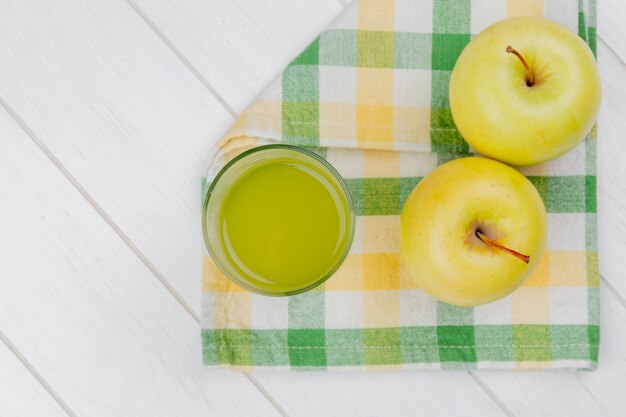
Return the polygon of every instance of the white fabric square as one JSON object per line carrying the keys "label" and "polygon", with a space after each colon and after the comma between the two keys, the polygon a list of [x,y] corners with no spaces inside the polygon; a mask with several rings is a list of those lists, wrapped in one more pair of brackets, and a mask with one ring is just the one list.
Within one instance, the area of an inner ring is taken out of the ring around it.
{"label": "white fabric square", "polygon": [[328,138],[320,137],[320,146],[323,147],[330,148],[342,146],[348,149],[353,148],[358,146],[358,142],[356,139],[350,140],[352,139],[332,139]]}
{"label": "white fabric square", "polygon": [[400,152],[400,173],[401,177],[424,177],[437,167],[437,160],[438,158],[436,153],[416,152]]}
{"label": "white fabric square", "polygon": [[363,237],[363,216],[355,216],[355,228],[353,240],[352,245],[350,251],[351,254],[363,254],[363,247],[362,243]]}
{"label": "white fabric square", "polygon": [[510,325],[512,321],[512,300],[511,296],[508,296],[496,301],[475,307],[474,310],[474,323],[477,325]]}
{"label": "white fabric square", "polygon": [[501,0],[473,0],[471,6],[471,34],[476,35],[495,22],[507,17],[506,12],[506,2]]}
{"label": "white fabric square", "polygon": [[548,249],[553,250],[580,250],[585,247],[586,235],[586,213],[548,213]]}
{"label": "white fabric square", "polygon": [[397,32],[411,32],[428,33],[432,32],[433,8],[433,0],[422,0],[420,1],[400,1],[396,3],[395,25],[393,29]]}
{"label": "white fabric square", "polygon": [[326,157],[327,161],[337,169],[343,178],[364,178],[364,154],[362,150],[339,148],[328,148]]}
{"label": "white fabric square", "polygon": [[516,369],[517,362],[513,361],[508,361],[504,362],[498,361],[477,361],[477,369],[494,370],[511,370]]}
{"label": "white fabric square", "polygon": [[549,322],[552,324],[588,324],[587,291],[589,290],[585,287],[557,287],[550,289],[550,301],[549,312],[550,318]]}
{"label": "white fabric square", "polygon": [[357,69],[353,67],[327,66],[319,66],[319,95],[320,103],[343,103],[354,104],[356,101],[356,91]]}
{"label": "white fabric square", "polygon": [[201,324],[200,322],[202,328],[215,328],[215,318],[214,314],[215,310],[215,293],[213,292],[208,293],[203,291],[202,296],[202,301],[201,306],[202,310],[201,319]]}
{"label": "white fabric square", "polygon": [[334,329],[347,328],[364,328],[362,311],[364,312],[362,291],[325,291],[325,327]]}
{"label": "white fabric square", "polygon": [[520,171],[527,176],[532,176],[534,175],[543,176],[547,174],[554,176],[563,176],[586,175],[586,144],[583,142],[573,149],[569,151],[564,155],[550,161],[534,165],[520,168]]}
{"label": "white fabric square", "polygon": [[544,12],[546,17],[563,25],[576,34],[578,31],[578,0],[559,0],[558,2],[550,1],[544,3],[545,10]]}
{"label": "white fabric square", "polygon": [[512,324],[544,324],[549,323],[549,297],[550,295],[548,287],[520,287],[514,291],[510,297],[512,298],[512,307],[513,315]]}
{"label": "white fabric square", "polygon": [[400,293],[400,326],[437,326],[437,304],[436,300],[420,290],[402,290]]}
{"label": "white fabric square", "polygon": [[583,142],[576,147],[562,156],[554,160],[550,161],[549,168],[549,174],[552,175],[568,176],[573,175],[585,175],[586,171],[586,144]]}
{"label": "white fabric square", "polygon": [[394,105],[398,106],[418,108],[429,108],[431,104],[431,70],[403,69],[396,69],[394,72],[394,79],[393,86],[394,90],[393,97]]}
{"label": "white fabric square", "polygon": [[271,297],[252,294],[251,297],[251,328],[256,329],[265,329],[288,328],[288,297]]}

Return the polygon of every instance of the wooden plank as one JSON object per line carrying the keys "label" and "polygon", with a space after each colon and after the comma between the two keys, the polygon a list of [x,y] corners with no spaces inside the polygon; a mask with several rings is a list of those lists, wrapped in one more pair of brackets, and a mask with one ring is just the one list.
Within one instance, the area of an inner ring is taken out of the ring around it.
{"label": "wooden plank", "polygon": [[447,371],[421,371],[387,372],[382,371],[364,374],[351,372],[327,374],[315,373],[303,373],[281,374],[259,373],[255,374],[269,392],[291,416],[311,417],[318,416],[336,417],[347,416],[447,416],[504,416],[505,414],[471,379],[467,373]]}
{"label": "wooden plank", "polygon": [[174,2],[166,0],[130,0],[140,7],[162,32],[217,91],[235,110],[240,111],[296,56],[342,11],[342,5],[336,0],[268,0],[262,1],[182,0]]}
{"label": "wooden plank", "polygon": [[0,7],[0,94],[24,119],[45,144],[145,256],[195,311],[199,310],[199,284],[201,269],[200,182],[210,149],[233,119],[124,0],[101,1],[58,0],[44,1],[4,1]]}
{"label": "wooden plank", "polygon": [[153,275],[4,111],[0,111],[0,214],[0,254],[0,329],[73,411],[80,416],[154,416],[243,415],[278,416],[277,412],[246,377],[239,373],[204,372],[202,368],[198,324],[155,279]]}
{"label": "wooden plank", "polygon": [[620,293],[622,298],[626,298],[626,281],[623,274],[626,269],[626,238],[626,188],[623,183],[626,176],[624,141],[626,133],[626,103],[624,96],[626,89],[626,67],[601,41],[598,45],[600,72],[603,85],[603,100],[599,120],[598,147],[598,219],[600,271],[603,277]]}
{"label": "wooden plank", "polygon": [[26,417],[68,417],[64,410],[54,400],[49,394],[8,348],[6,345],[0,342],[0,417],[11,417],[15,416]]}
{"label": "wooden plank", "polygon": [[626,62],[626,44],[624,40],[626,36],[626,28],[623,26],[626,19],[626,3],[622,0],[598,0],[598,34],[619,57],[622,62]]}

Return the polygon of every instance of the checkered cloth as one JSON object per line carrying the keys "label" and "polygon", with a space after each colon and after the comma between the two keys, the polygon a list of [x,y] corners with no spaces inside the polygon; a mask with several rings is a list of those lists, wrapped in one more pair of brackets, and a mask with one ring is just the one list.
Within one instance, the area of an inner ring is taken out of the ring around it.
{"label": "checkered cloth", "polygon": [[565,25],[588,42],[595,53],[595,0],[362,0],[351,6],[297,58],[247,109],[217,147],[203,183],[203,192],[223,163],[244,150],[260,144],[281,142],[308,147],[326,158],[346,179],[358,215],[353,247],[344,264],[321,288],[293,297],[266,297],[244,291],[221,274],[208,255],[204,256],[202,334],[204,365],[247,369],[378,369],[382,368],[481,369],[560,368],[593,369],[597,364],[599,333],[599,280],[596,245],[596,129],[580,146],[559,159],[523,170],[540,192],[547,206],[549,227],[547,250],[533,275],[517,291],[502,300],[475,308],[460,308],[438,302],[421,291],[402,271],[398,254],[399,216],[403,202],[421,178],[441,163],[470,152],[453,124],[448,103],[448,82],[458,55],[471,38],[495,21],[514,15],[543,15]]}

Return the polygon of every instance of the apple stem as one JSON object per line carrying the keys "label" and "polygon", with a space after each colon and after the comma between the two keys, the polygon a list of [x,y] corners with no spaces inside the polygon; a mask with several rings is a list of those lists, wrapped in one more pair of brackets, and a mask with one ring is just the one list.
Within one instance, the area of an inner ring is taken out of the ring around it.
{"label": "apple stem", "polygon": [[532,72],[528,64],[524,58],[519,52],[509,45],[506,49],[507,54],[508,53],[513,53],[520,60],[523,65],[525,69],[527,74],[526,81],[527,86],[531,87],[534,83],[534,77]]}
{"label": "apple stem", "polygon": [[480,231],[476,231],[476,236],[482,241],[486,244],[496,249],[501,250],[510,254],[514,256],[527,264],[529,263],[530,258],[528,255],[524,255],[520,253],[503,246],[488,238]]}

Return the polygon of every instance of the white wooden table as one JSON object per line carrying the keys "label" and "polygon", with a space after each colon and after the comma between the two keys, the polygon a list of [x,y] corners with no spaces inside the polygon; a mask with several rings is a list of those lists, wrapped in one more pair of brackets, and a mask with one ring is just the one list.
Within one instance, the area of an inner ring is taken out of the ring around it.
{"label": "white wooden table", "polygon": [[600,367],[596,372],[418,372],[353,374],[216,372],[201,369],[198,321],[201,241],[199,237],[199,179],[210,147],[244,107],[348,2],[344,0],[0,0],[0,417],[129,416],[456,416],[626,416],[626,139],[626,4],[620,0],[600,0],[598,49],[605,94],[600,121],[599,148],[599,223],[602,284],[602,317]]}

